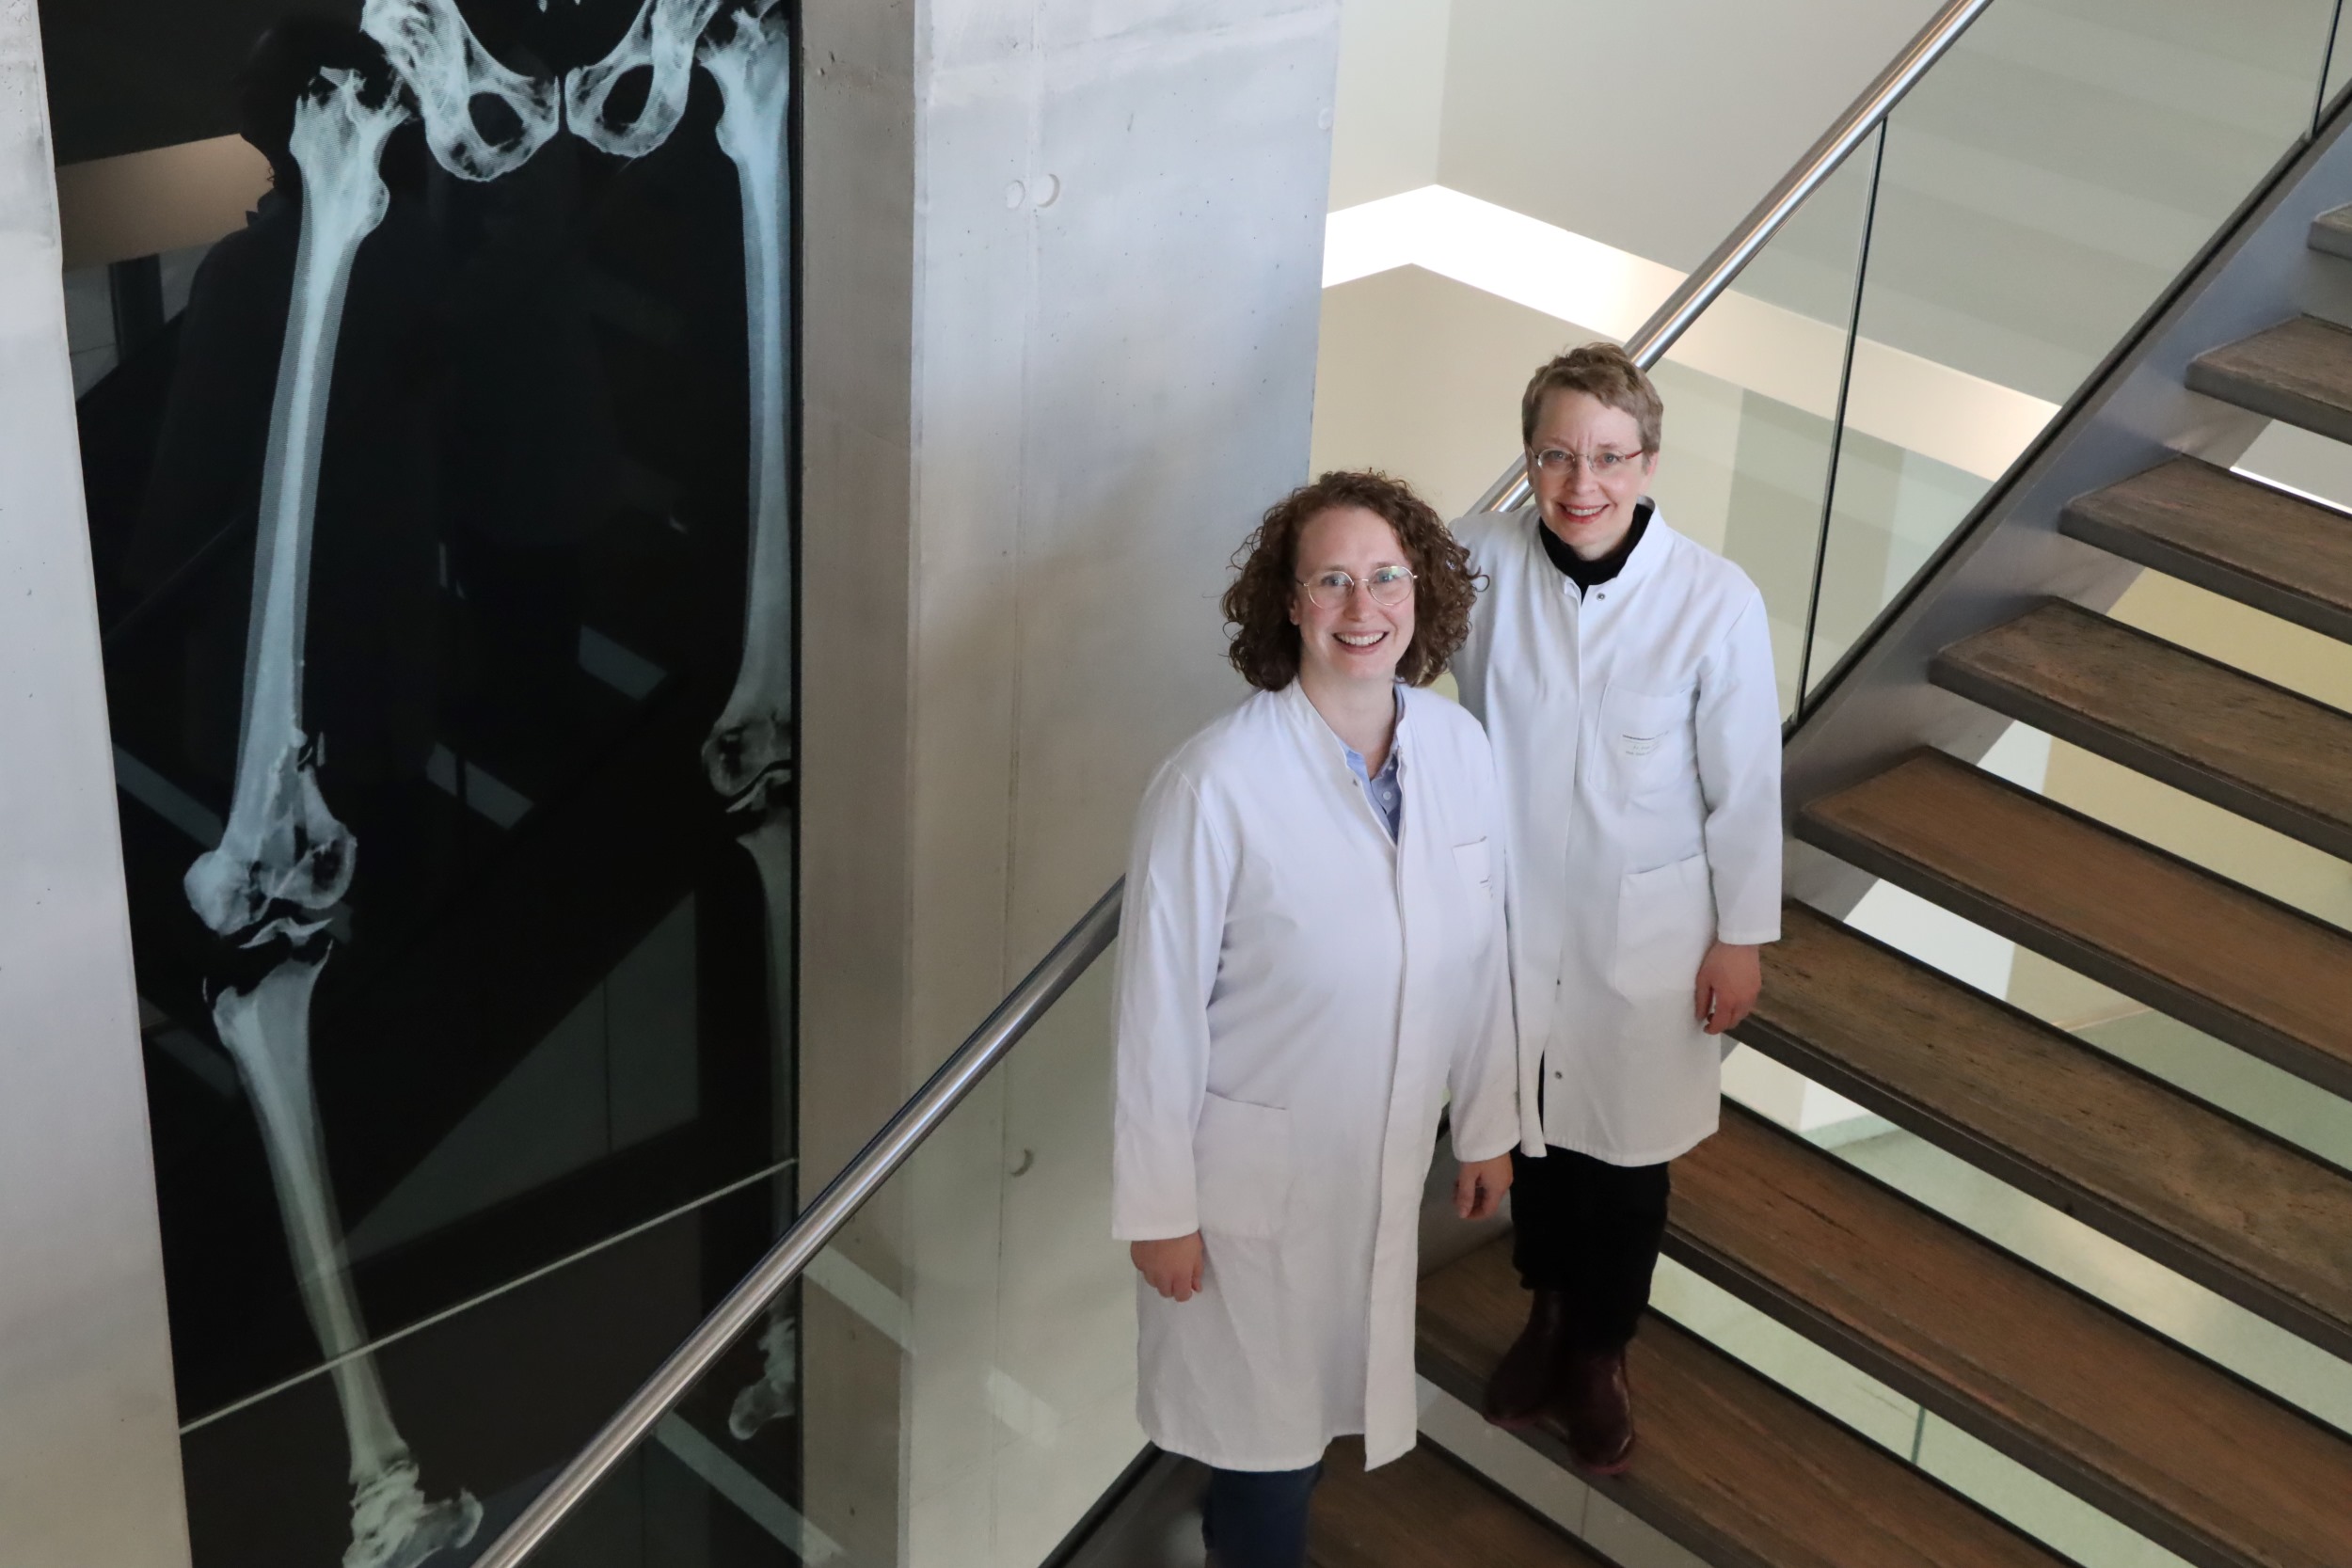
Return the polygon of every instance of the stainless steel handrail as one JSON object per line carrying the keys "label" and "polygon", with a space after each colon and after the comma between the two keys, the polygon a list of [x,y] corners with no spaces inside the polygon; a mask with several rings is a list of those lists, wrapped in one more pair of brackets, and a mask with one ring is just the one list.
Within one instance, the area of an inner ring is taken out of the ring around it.
{"label": "stainless steel handrail", "polygon": [[[1645,371],[1653,367],[1790,218],[1805,200],[1884,119],[1920,77],[1943,56],[1993,0],[1949,0],[1708,257],[1688,276],[1623,346]],[[1530,495],[1522,459],[1515,458],[1472,511],[1508,511],[1525,504]]]}
{"label": "stainless steel handrail", "polygon": [[473,1568],[516,1568],[694,1385],[999,1061],[1108,946],[1118,929],[1123,879],[1114,884],[795,1221],[783,1237],[475,1562]]}

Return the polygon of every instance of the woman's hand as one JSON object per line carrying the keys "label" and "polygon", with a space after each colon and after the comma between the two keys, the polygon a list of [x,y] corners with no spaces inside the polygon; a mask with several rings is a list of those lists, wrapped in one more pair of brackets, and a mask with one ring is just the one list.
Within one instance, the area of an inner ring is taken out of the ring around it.
{"label": "woman's hand", "polygon": [[1694,1016],[1709,1035],[1722,1035],[1738,1026],[1752,1011],[1760,994],[1761,981],[1759,947],[1753,945],[1732,945],[1718,942],[1711,944],[1698,971],[1694,990]]}
{"label": "woman's hand", "polygon": [[1457,1214],[1466,1221],[1486,1219],[1496,1212],[1513,1179],[1511,1156],[1507,1153],[1490,1159],[1462,1164],[1458,1168],[1454,1188],[1454,1205]]}
{"label": "woman's hand", "polygon": [[1204,1252],[1201,1236],[1197,1230],[1185,1236],[1162,1240],[1139,1241],[1131,1243],[1131,1259],[1147,1281],[1161,1296],[1184,1303],[1201,1290]]}

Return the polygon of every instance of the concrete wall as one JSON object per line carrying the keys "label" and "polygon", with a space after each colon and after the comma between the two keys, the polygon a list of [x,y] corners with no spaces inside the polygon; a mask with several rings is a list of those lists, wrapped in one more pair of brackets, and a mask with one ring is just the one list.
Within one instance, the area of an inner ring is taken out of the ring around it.
{"label": "concrete wall", "polygon": [[61,290],[61,258],[37,19],[31,0],[0,0],[0,1562],[171,1568],[188,1559],[135,1001]]}
{"label": "concrete wall", "polygon": [[[1335,0],[1232,0],[1099,7],[1070,0],[810,0],[806,13],[804,332],[803,1156],[811,1173],[831,1171],[1119,874],[1139,790],[1165,752],[1243,693],[1224,661],[1216,602],[1231,554],[1264,507],[1307,473],[1339,9]],[[1035,1562],[1135,1452],[1130,1270],[1107,1230],[1107,974],[1098,974],[930,1147],[827,1266],[841,1291],[812,1308],[807,1351],[811,1519],[855,1552],[915,1562]]]}

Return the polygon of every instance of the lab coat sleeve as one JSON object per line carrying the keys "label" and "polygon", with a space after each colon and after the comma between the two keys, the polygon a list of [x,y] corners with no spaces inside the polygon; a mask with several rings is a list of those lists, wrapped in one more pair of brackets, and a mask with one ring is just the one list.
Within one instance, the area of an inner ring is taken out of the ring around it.
{"label": "lab coat sleeve", "polygon": [[1155,781],[1140,810],[1123,899],[1116,1020],[1113,1188],[1113,1234],[1120,1240],[1160,1240],[1188,1235],[1199,1228],[1193,1140],[1206,1088],[1210,1049],[1207,1009],[1216,977],[1233,863],[1191,779],[1171,766]]}
{"label": "lab coat sleeve", "polygon": [[1518,1101],[1518,1038],[1505,921],[1502,914],[1510,869],[1505,846],[1507,841],[1489,746],[1482,733],[1471,757],[1494,870],[1492,939],[1475,1005],[1476,1014],[1454,1053],[1449,1077],[1451,1141],[1455,1159],[1466,1162],[1494,1158],[1523,1142]]}
{"label": "lab coat sleeve", "polygon": [[1695,719],[1700,782],[1706,806],[1705,843],[1716,908],[1718,941],[1734,945],[1767,943],[1780,937],[1783,838],[1780,808],[1781,733],[1779,704],[1765,605],[1751,586],[1741,612],[1702,662]]}

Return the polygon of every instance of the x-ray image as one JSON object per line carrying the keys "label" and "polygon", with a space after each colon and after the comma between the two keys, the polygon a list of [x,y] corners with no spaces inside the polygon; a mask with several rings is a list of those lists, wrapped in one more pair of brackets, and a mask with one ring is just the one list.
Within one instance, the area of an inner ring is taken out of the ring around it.
{"label": "x-ray image", "polygon": [[[711,1194],[763,1177],[774,1222],[790,1212],[793,800],[792,15],[787,0],[376,0],[287,12],[245,1],[53,0],[42,8],[69,250],[69,306],[150,1075],[175,1351],[190,1449],[293,1383],[331,1389],[345,1465],[338,1536],[215,1532],[190,1462],[199,1560],[400,1568],[470,1556],[491,1500],[560,1453],[485,1460],[485,1447],[411,1433],[374,1347]],[[123,252],[140,214],[101,208],[143,158],[262,170],[249,203],[201,242]],[[793,1335],[780,1319],[761,1378],[762,1427],[790,1428]],[[690,1272],[722,1284],[760,1239],[739,1201]]]}

